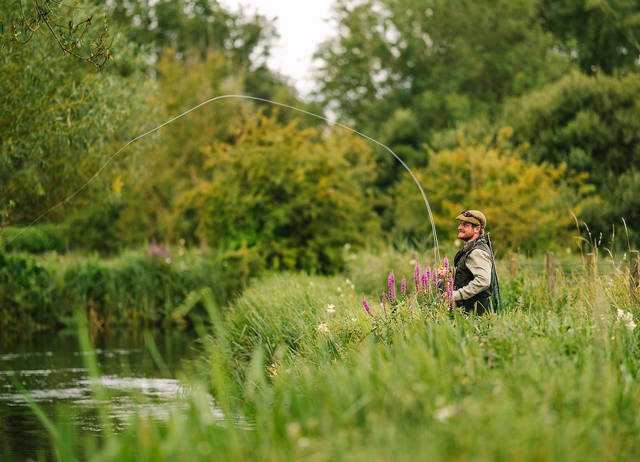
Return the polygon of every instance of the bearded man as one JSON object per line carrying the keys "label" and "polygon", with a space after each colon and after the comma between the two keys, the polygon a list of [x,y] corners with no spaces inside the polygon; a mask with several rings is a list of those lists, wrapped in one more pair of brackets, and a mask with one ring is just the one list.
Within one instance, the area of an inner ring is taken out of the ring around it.
{"label": "bearded man", "polygon": [[459,221],[457,238],[465,242],[462,249],[455,254],[453,272],[453,289],[452,297],[457,306],[461,307],[467,314],[475,313],[481,315],[493,310],[501,310],[501,304],[492,248],[484,233],[486,222],[486,216],[479,210],[465,210],[455,218]]}

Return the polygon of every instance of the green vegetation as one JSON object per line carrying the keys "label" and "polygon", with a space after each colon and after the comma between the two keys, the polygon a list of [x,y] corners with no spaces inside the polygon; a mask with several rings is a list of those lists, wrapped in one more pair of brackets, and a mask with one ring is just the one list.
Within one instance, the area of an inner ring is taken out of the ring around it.
{"label": "green vegetation", "polygon": [[[5,344],[36,329],[79,327],[84,348],[88,348],[88,331],[151,324],[198,331],[203,358],[186,372],[187,406],[178,406],[166,423],[137,418],[127,428],[96,443],[76,434],[72,424],[46,422],[59,460],[418,460],[636,460],[640,455],[638,407],[640,399],[637,320],[640,312],[623,270],[600,276],[594,288],[579,268],[559,274],[554,292],[533,270],[508,280],[503,259],[509,250],[534,258],[546,249],[565,252],[572,257],[586,249],[618,255],[640,244],[639,55],[640,7],[630,0],[476,0],[336,0],[333,15],[339,30],[315,52],[319,62],[315,103],[300,101],[292,84],[266,66],[277,32],[268,18],[225,9],[217,0],[125,0],[72,2],[11,0],[0,5],[0,333]],[[443,253],[455,250],[453,217],[465,208],[484,209],[498,257],[506,312],[480,319],[449,312],[441,298],[426,295],[383,308],[378,301],[389,271],[412,282],[414,264],[431,258],[431,230],[418,188],[389,153],[374,144],[308,116],[253,101],[225,99],[206,105],[120,152],[126,142],[211,97],[246,93],[333,117],[390,146],[415,171],[431,203]],[[212,414],[211,395],[225,417]]]}
{"label": "green vegetation", "polygon": [[[634,371],[638,369],[637,340],[637,305],[630,299],[624,271],[600,278],[595,293],[586,292],[584,275],[561,277],[553,293],[544,290],[544,281],[530,272],[502,284],[508,310],[504,314],[480,318],[449,314],[446,309],[418,304],[410,313],[406,304],[400,304],[396,314],[384,313],[377,302],[370,301],[373,318],[362,309],[360,288],[344,278],[290,274],[273,275],[256,282],[226,309],[219,308],[212,298],[204,297],[213,328],[203,347],[203,359],[191,375],[186,407],[178,406],[165,423],[138,417],[116,436],[106,436],[102,445],[77,443],[70,428],[59,426],[58,452],[86,460],[222,460],[370,459],[490,460],[631,460],[639,455],[637,436],[639,422],[634,410],[640,403],[640,383]],[[396,269],[397,277],[411,277],[412,255],[394,255],[406,270]],[[360,253],[353,268],[389,258]],[[213,389],[216,402],[227,418],[213,417],[207,389]],[[385,278],[375,277],[368,283],[386,289]]]}
{"label": "green vegetation", "polygon": [[[134,328],[144,325],[184,323],[182,318],[190,311],[197,313],[202,291],[206,289],[216,295],[216,299],[224,302],[240,291],[247,282],[249,274],[248,263],[234,255],[222,255],[211,252],[188,251],[179,247],[175,253],[154,252],[151,245],[147,255],[140,252],[127,252],[111,259],[73,254],[61,255],[50,253],[38,258],[25,254],[0,252],[0,330],[5,344],[17,336],[28,334],[34,330],[74,325],[73,313],[79,307],[83,307],[91,321],[91,328],[100,330],[114,326],[127,326]],[[182,315],[171,317],[177,309]]]}

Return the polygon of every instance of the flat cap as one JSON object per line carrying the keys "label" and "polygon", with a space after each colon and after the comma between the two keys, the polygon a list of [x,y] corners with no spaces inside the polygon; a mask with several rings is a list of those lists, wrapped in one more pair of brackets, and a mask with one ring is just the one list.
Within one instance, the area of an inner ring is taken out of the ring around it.
{"label": "flat cap", "polygon": [[456,218],[457,220],[470,223],[484,227],[486,226],[486,218],[484,214],[480,211],[476,210],[465,210],[459,214]]}

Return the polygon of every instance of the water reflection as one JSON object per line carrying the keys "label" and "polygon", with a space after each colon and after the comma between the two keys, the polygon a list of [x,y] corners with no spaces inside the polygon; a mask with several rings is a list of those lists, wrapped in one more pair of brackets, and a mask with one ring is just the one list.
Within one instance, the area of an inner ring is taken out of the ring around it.
{"label": "water reflection", "polygon": [[0,460],[39,459],[40,455],[51,458],[49,435],[30,408],[25,397],[14,384],[15,379],[29,392],[29,396],[42,407],[46,414],[55,421],[64,407],[64,414],[81,430],[98,434],[100,430],[95,410],[97,404],[92,390],[97,385],[102,387],[107,398],[110,416],[116,429],[122,428],[134,413],[166,420],[172,406],[184,406],[180,399],[184,394],[183,386],[176,377],[185,360],[195,357],[194,336],[181,332],[163,333],[155,330],[151,335],[164,362],[162,369],[157,367],[144,345],[144,335],[140,333],[113,332],[95,339],[95,352],[103,376],[97,381],[89,377],[84,363],[83,352],[79,351],[77,339],[73,332],[55,333],[41,333],[21,343],[0,350]]}

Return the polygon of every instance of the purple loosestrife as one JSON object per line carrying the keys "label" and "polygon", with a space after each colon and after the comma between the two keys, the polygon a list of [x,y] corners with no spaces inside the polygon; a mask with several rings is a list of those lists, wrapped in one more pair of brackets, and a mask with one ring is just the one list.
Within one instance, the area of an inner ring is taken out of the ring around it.
{"label": "purple loosestrife", "polygon": [[369,305],[368,304],[364,296],[362,302],[365,309],[368,315],[372,316]]}
{"label": "purple loosestrife", "polygon": [[447,297],[449,301],[449,308],[453,310],[454,302],[455,304],[453,297],[453,280],[449,278],[447,285]]}
{"label": "purple loosestrife", "polygon": [[430,291],[430,286],[429,284],[431,271],[429,266],[426,271],[423,273],[421,277],[422,281],[422,285],[425,290],[426,291]]}
{"label": "purple loosestrife", "polygon": [[387,299],[386,296],[386,291],[383,291],[382,293],[381,300],[383,307],[384,309],[385,307]]}
{"label": "purple loosestrife", "polygon": [[448,274],[449,268],[449,262],[447,257],[444,257],[444,268],[446,273]]}
{"label": "purple loosestrife", "polygon": [[406,278],[403,277],[401,283],[401,295],[404,297],[406,294]]}
{"label": "purple loosestrife", "polygon": [[414,276],[414,281],[416,292],[420,290],[421,285],[421,281],[420,277],[421,271],[420,265],[418,262],[415,267]]}
{"label": "purple loosestrife", "polygon": [[393,304],[393,302],[394,304],[396,299],[395,284],[395,277],[393,271],[392,271],[389,276],[388,281],[388,288],[389,302]]}

